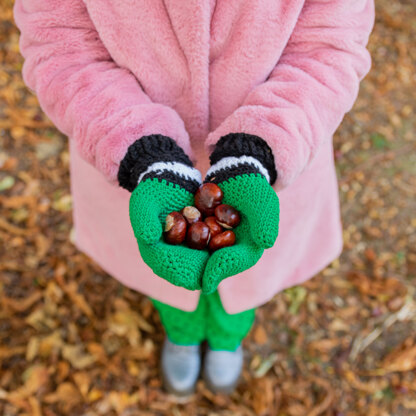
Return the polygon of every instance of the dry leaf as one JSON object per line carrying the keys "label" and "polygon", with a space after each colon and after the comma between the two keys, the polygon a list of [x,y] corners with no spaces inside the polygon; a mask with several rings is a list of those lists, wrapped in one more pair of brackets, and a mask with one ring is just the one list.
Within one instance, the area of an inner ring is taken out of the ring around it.
{"label": "dry leaf", "polygon": [[40,344],[40,339],[37,337],[31,337],[27,345],[26,354],[26,359],[27,361],[31,361],[35,358],[38,353]]}
{"label": "dry leaf", "polygon": [[50,316],[46,308],[40,308],[33,311],[25,320],[28,324],[32,326],[37,330],[41,331],[47,329],[55,329],[58,325],[55,319]]}
{"label": "dry leaf", "polygon": [[36,364],[32,366],[27,368],[23,374],[24,385],[13,391],[8,393],[8,400],[10,400],[21,405],[21,400],[25,399],[44,388],[49,381],[49,374],[48,370],[44,365]]}
{"label": "dry leaf", "polygon": [[335,339],[324,339],[313,341],[307,345],[309,349],[317,351],[321,353],[327,353],[331,351],[334,348],[340,345],[341,344],[340,339],[339,339],[333,338]]}
{"label": "dry leaf", "polygon": [[77,369],[84,369],[88,367],[93,364],[97,360],[94,356],[84,352],[83,346],[79,345],[64,345],[62,349],[62,354],[63,358],[70,362],[73,367]]}
{"label": "dry leaf", "polygon": [[78,292],[78,288],[76,282],[72,281],[67,284],[65,284],[61,287],[64,291],[77,306],[90,318],[93,316],[93,312],[91,308],[85,299],[83,295]]}
{"label": "dry leaf", "polygon": [[123,412],[126,408],[137,403],[140,396],[136,393],[130,396],[128,393],[124,392],[111,391],[107,397],[107,399],[113,409],[119,414]]}
{"label": "dry leaf", "polygon": [[42,416],[42,411],[39,400],[36,398],[32,396],[28,398],[31,408],[31,415],[34,416]]}
{"label": "dry leaf", "polygon": [[0,347],[0,359],[3,359],[11,357],[15,355],[17,355],[24,354],[26,350],[26,346],[16,346],[12,347]]}
{"label": "dry leaf", "polygon": [[78,372],[74,374],[73,375],[73,376],[75,383],[80,391],[83,397],[86,398],[90,387],[91,381],[90,377],[87,372]]}
{"label": "dry leaf", "polygon": [[416,369],[416,344],[403,350],[398,351],[394,351],[387,356],[383,361],[382,367],[379,371],[385,374],[390,372],[405,371],[410,371]]}
{"label": "dry leaf", "polygon": [[254,339],[256,343],[260,345],[265,345],[263,344],[267,343],[267,338],[268,340],[267,334],[263,326],[259,325],[260,326],[257,326],[254,332]]}
{"label": "dry leaf", "polygon": [[349,370],[345,372],[345,377],[352,387],[361,391],[367,392],[373,394],[379,391],[385,389],[388,384],[388,380],[384,379],[371,379],[367,382],[360,380],[358,376],[352,371]]}
{"label": "dry leaf", "polygon": [[2,299],[3,304],[17,312],[24,312],[31,307],[42,298],[42,292],[38,291],[36,291],[27,297],[22,299],[15,299],[4,297]]}
{"label": "dry leaf", "polygon": [[56,391],[45,396],[43,400],[47,403],[51,404],[58,403],[64,412],[64,414],[68,414],[72,408],[83,402],[82,401],[82,398],[78,390],[72,383],[68,382],[64,382],[59,384]]}
{"label": "dry leaf", "polygon": [[274,386],[272,380],[269,378],[262,378],[256,380],[254,384],[253,393],[253,408],[257,416],[269,414],[273,405],[274,397],[273,388]]}
{"label": "dry leaf", "polygon": [[62,331],[63,330],[59,329],[46,336],[40,339],[39,348],[38,354],[42,357],[49,357],[53,355],[57,355],[60,351],[64,343],[62,336]]}
{"label": "dry leaf", "polygon": [[94,388],[88,393],[87,400],[90,403],[100,399],[103,397],[103,393],[102,391],[95,388]]}

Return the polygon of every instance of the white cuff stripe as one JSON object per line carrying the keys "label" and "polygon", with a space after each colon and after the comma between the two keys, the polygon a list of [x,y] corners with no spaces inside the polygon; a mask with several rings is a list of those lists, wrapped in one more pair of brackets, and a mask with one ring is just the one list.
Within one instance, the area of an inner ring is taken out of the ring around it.
{"label": "white cuff stripe", "polygon": [[268,172],[266,168],[262,164],[262,163],[255,158],[250,156],[244,156],[238,157],[225,157],[223,158],[213,165],[210,168],[207,172],[206,176],[212,175],[219,170],[224,169],[243,164],[251,164],[256,166],[259,170],[261,174],[265,176],[270,184],[270,177]]}
{"label": "white cuff stripe", "polygon": [[178,162],[156,162],[149,166],[139,177],[137,183],[140,183],[144,176],[151,172],[160,173],[167,170],[185,178],[185,179],[195,181],[201,184],[202,180],[201,174],[198,170],[194,168]]}

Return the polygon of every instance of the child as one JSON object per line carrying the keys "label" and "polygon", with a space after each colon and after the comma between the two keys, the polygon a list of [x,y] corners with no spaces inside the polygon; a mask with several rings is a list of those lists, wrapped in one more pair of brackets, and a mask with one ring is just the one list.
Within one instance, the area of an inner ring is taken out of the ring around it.
{"label": "child", "polygon": [[[209,348],[202,367],[207,382],[214,391],[230,392],[236,386],[242,367],[241,343],[253,324],[255,310],[281,290],[306,281],[336,258],[341,252],[342,238],[337,184],[333,158],[332,135],[356,99],[360,82],[370,69],[371,60],[366,47],[374,21],[374,0],[106,0],[15,0],[14,17],[21,34],[19,47],[25,60],[22,73],[26,85],[37,95],[40,105],[59,130],[70,138],[71,178],[77,246],[122,283],[151,297],[167,333],[162,352],[162,371],[166,387],[178,395],[192,392],[200,370],[200,342],[207,340]],[[217,183],[224,191],[226,201],[241,211],[243,220],[236,229],[237,245],[210,253],[162,242],[162,223],[168,212],[193,204],[193,194],[203,180]],[[279,194],[281,219],[279,229]]]}

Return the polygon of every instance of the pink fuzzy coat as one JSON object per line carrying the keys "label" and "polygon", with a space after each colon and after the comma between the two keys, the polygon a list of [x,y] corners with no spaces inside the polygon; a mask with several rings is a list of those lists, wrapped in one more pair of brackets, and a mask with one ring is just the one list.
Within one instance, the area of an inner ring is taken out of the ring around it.
{"label": "pink fuzzy coat", "polygon": [[37,96],[41,107],[59,130],[69,137],[76,245],[122,283],[145,294],[184,310],[194,310],[200,293],[179,288],[156,276],[142,260],[129,222],[128,207],[130,193],[117,185],[117,171],[129,145],[144,135],[161,134],[171,137],[184,149],[204,175],[208,167],[208,156],[221,136],[235,131],[261,136],[273,150],[278,177],[274,187],[280,197],[281,207],[280,234],[273,248],[267,250],[256,266],[221,283],[219,291],[225,310],[234,313],[263,304],[281,290],[302,283],[334,260],[342,250],[342,238],[338,191],[333,157],[332,136],[357,97],[360,82],[370,69],[371,59],[366,47],[374,22],[374,0],[15,0],[14,9],[15,21],[21,33],[20,50],[25,59],[22,73],[25,83]]}

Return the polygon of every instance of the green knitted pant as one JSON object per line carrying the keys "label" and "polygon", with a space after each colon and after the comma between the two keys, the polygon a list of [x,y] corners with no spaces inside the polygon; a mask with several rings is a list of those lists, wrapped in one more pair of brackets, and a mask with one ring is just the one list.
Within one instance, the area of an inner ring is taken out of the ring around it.
{"label": "green knitted pant", "polygon": [[216,350],[225,350],[234,351],[239,345],[251,328],[253,324],[255,316],[255,308],[235,314],[227,314],[224,310],[217,290],[211,294],[205,295],[201,293],[199,302],[196,310],[191,312],[183,311],[170,306],[153,299],[151,299],[156,309],[158,310],[162,324],[170,341],[176,344],[183,345],[188,345],[199,344],[206,339],[211,349]]}

